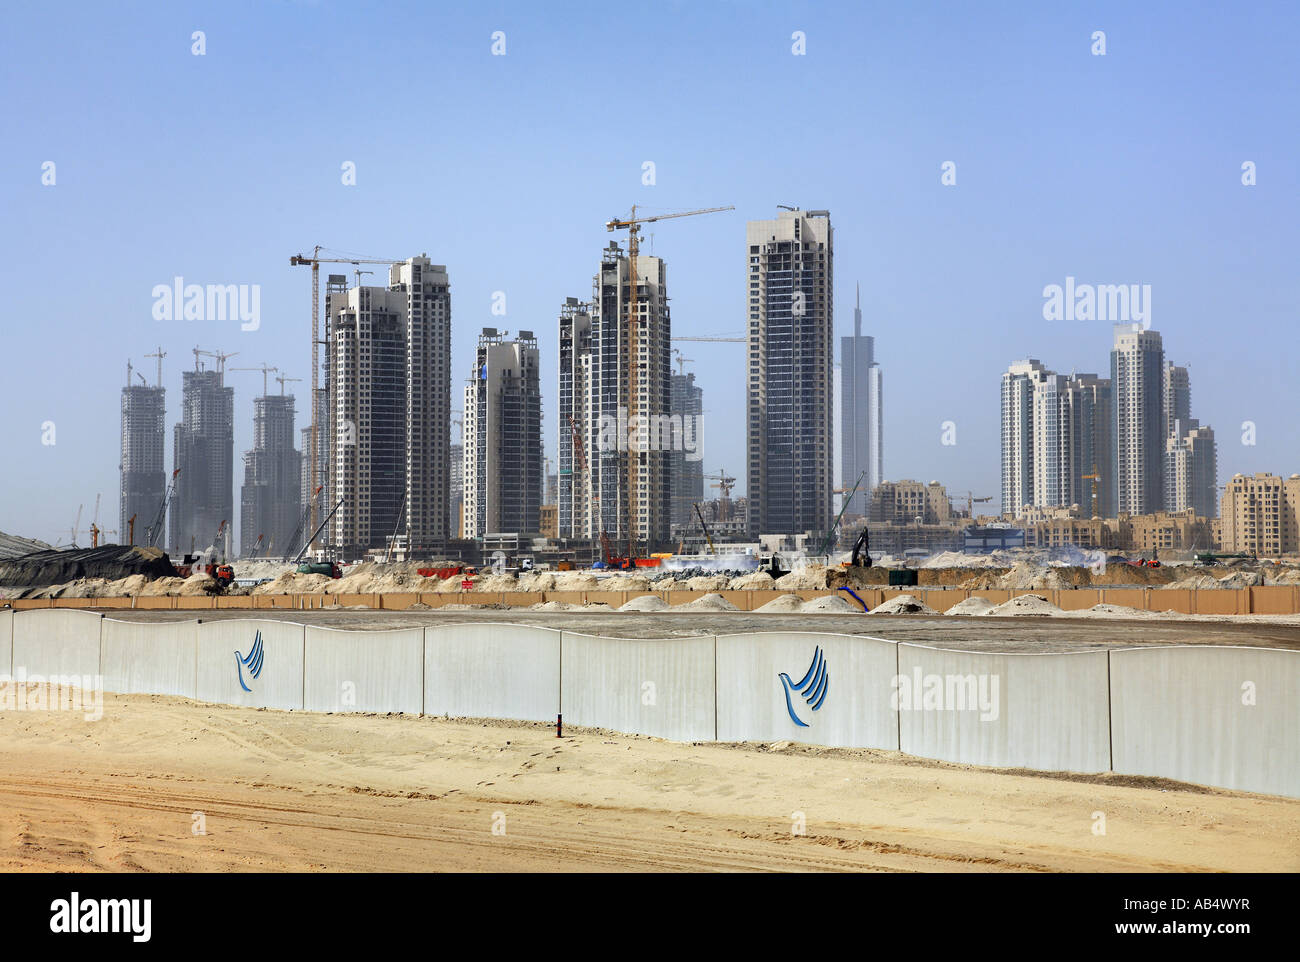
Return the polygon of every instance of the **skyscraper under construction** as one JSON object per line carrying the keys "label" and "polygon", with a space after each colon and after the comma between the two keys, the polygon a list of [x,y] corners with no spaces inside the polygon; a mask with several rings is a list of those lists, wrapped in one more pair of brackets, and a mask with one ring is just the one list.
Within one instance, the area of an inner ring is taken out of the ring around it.
{"label": "skyscraper under construction", "polygon": [[289,537],[298,523],[301,512],[300,490],[301,456],[294,446],[295,396],[268,394],[254,399],[254,436],[252,448],[244,455],[245,477],[241,493],[241,523],[240,554],[247,558],[255,549],[260,558],[277,549],[282,553],[297,548],[288,546]]}
{"label": "skyscraper under construction", "polygon": [[[128,362],[128,382],[121,394],[121,444],[119,520],[118,532],[121,543],[127,544],[133,533],[137,543],[149,543],[147,527],[154,523],[165,493],[165,390],[160,383],[151,387],[139,373],[141,384],[131,385],[132,369]],[[164,541],[163,532],[159,532],[156,541],[160,546]]]}
{"label": "skyscraper under construction", "polygon": [[174,463],[179,472],[176,490],[171,503],[170,532],[166,547],[174,554],[202,551],[213,545],[219,555],[226,553],[227,535],[217,542],[217,532],[225,521],[227,533],[233,520],[233,389],[224,385],[223,358],[217,354],[217,369],[205,369],[198,356],[208,353],[195,349],[195,370],[183,372],[182,419],[174,428]]}

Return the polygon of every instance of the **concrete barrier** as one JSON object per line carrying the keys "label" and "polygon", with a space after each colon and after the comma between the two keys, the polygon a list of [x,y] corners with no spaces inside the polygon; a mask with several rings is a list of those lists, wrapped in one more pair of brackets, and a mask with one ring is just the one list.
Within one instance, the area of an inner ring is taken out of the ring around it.
{"label": "concrete barrier", "polygon": [[548,628],[507,624],[463,624],[425,628],[423,712],[429,714],[542,721],[554,721],[560,709],[561,631]]}
{"label": "concrete barrier", "polygon": [[197,633],[197,697],[201,700],[224,704],[292,710],[303,708],[305,626],[281,621],[250,619],[233,619],[200,623]]}
{"label": "concrete barrier", "polygon": [[0,610],[0,672],[11,675],[13,667],[12,655],[13,651],[13,621],[16,614],[11,610]]}
{"label": "concrete barrier", "polygon": [[103,615],[71,609],[18,611],[14,614],[12,660],[14,674],[23,668],[27,674],[52,675],[100,675],[100,638]]}
{"label": "concrete barrier", "polygon": [[174,695],[196,698],[197,621],[157,623],[133,622],[105,619],[102,624],[100,662],[105,690],[111,692]]}
{"label": "concrete barrier", "polygon": [[396,712],[420,714],[423,703],[423,662],[424,632],[421,628],[375,631],[352,631],[307,626],[304,661],[304,706],[306,710],[328,712]]}
{"label": "concrete barrier", "polygon": [[566,631],[562,633],[561,679],[561,708],[566,722],[685,741],[712,740],[716,737],[714,657],[716,644],[712,636],[651,640],[596,637]]}
{"label": "concrete barrier", "polygon": [[[876,638],[807,632],[761,632],[739,635],[722,635],[717,637],[717,738],[722,741],[764,741],[787,740],[838,747],[898,748],[897,714],[890,706],[891,682],[896,669],[896,644]],[[826,681],[823,686],[810,676],[803,692],[792,690],[811,672],[816,677],[815,653],[820,651]]]}
{"label": "concrete barrier", "polygon": [[1153,775],[1242,790],[1300,797],[1300,653],[1278,649],[1187,646],[1110,651],[1114,771],[1127,774]]}
{"label": "concrete barrier", "polygon": [[1105,651],[1061,654],[998,654],[952,651],[900,643],[898,650],[900,749],[910,754],[967,764],[1098,773],[1110,768],[1107,665]]}

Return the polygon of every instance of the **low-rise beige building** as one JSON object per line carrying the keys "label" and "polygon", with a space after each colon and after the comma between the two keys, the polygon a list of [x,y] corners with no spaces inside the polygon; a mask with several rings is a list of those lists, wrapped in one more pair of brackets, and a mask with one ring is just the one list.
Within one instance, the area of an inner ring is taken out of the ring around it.
{"label": "low-rise beige building", "polygon": [[1221,502],[1222,546],[1225,552],[1247,552],[1267,557],[1300,554],[1300,474],[1293,474],[1285,480],[1277,475],[1260,472],[1251,476],[1236,474],[1225,487]]}
{"label": "low-rise beige building", "polygon": [[886,481],[876,486],[872,493],[869,520],[873,523],[918,524],[933,525],[945,525],[952,519],[952,508],[945,486],[936,481],[925,483],[908,479],[897,481]]}

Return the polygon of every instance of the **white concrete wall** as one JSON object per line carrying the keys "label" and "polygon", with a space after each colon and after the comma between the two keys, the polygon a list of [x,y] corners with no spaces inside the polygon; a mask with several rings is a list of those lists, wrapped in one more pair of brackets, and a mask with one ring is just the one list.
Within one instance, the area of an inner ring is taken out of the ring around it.
{"label": "white concrete wall", "polygon": [[[302,624],[252,618],[201,622],[198,628],[197,697],[201,700],[225,704],[293,710],[303,708],[304,650],[306,628]],[[240,663],[240,657],[248,658],[260,633],[263,654],[260,673],[254,678],[250,669]]]}
{"label": "white concrete wall", "polygon": [[[1187,646],[1114,650],[1110,652],[1114,771],[1128,774],[1157,775],[1206,785],[1300,797],[1300,653],[1276,649]],[[1254,705],[1245,703],[1253,695]]]}
{"label": "white concrete wall", "polygon": [[100,635],[103,618],[100,614],[72,609],[36,609],[15,612],[13,624],[13,670],[15,675],[22,669],[28,674],[100,675]]}
{"label": "white concrete wall", "polygon": [[560,711],[560,679],[561,631],[546,628],[506,624],[460,624],[425,628],[424,680],[424,713],[457,717],[483,717],[552,722]]}
{"label": "white concrete wall", "polygon": [[594,637],[565,631],[562,638],[561,687],[562,710],[566,724],[601,727],[683,741],[712,740],[716,734],[714,659],[714,638],[710,636],[655,640]]}
{"label": "white concrete wall", "polygon": [[0,610],[0,672],[7,675],[12,673],[12,632],[14,612],[10,610]]}
{"label": "white concrete wall", "polygon": [[424,630],[420,628],[380,631],[350,631],[307,626],[304,665],[304,705],[306,710],[326,712],[396,712],[420,714],[423,704]]}
{"label": "white concrete wall", "polygon": [[102,625],[101,656],[100,663],[106,692],[176,695],[192,698],[196,697],[196,675],[197,621],[154,623],[120,621],[106,618]]}
{"label": "white concrete wall", "polygon": [[[924,692],[926,675],[945,680],[941,708],[927,708],[924,699],[914,708],[899,711],[900,748],[905,753],[967,764],[1097,773],[1110,768],[1107,666],[1105,651],[1062,654],[998,654],[953,651],[899,644],[899,676],[907,676],[913,686],[919,668]],[[947,679],[972,677],[989,680],[984,692],[992,699],[996,679],[996,706],[986,710],[959,710],[956,701],[947,697]]]}
{"label": "white concrete wall", "polygon": [[[722,635],[717,637],[717,681],[718,739],[722,741],[769,741],[784,740],[838,747],[898,748],[897,715],[890,707],[891,681],[896,669],[896,643],[873,638],[808,632],[757,632],[743,635]],[[807,699],[792,690],[788,708],[782,672],[796,685],[806,677],[817,647],[822,649],[826,676],[825,696],[814,712]],[[790,707],[807,728],[791,720]]]}

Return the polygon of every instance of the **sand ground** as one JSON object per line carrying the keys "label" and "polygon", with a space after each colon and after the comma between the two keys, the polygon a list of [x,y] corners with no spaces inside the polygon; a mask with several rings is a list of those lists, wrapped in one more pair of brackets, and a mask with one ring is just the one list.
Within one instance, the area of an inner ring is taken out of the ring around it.
{"label": "sand ground", "polygon": [[[106,695],[104,718],[93,723],[74,712],[0,712],[0,869],[8,871],[243,871],[276,870],[381,871],[729,870],[1004,871],[1300,871],[1300,801],[1121,776],[1059,777],[1000,772],[919,760],[889,752],[676,743],[593,730],[568,730],[563,739],[542,725],[394,716],[308,714],[224,707],[159,696]],[[1105,835],[1094,834],[1097,812],[1105,813]],[[193,834],[199,811],[207,834]]]}

